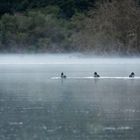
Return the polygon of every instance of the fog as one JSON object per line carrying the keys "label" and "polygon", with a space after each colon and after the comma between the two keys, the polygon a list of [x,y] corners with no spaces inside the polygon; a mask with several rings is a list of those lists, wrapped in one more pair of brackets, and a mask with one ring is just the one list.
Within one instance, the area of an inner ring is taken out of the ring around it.
{"label": "fog", "polygon": [[4,54],[6,55],[1,54],[0,57],[0,64],[103,64],[101,63],[106,64],[140,64],[140,58],[136,57],[137,58],[133,57],[129,58],[128,57],[124,58],[118,57],[108,57],[96,56],[92,56],[84,55],[79,53],[77,53],[72,54],[28,54],[30,55],[24,54]]}

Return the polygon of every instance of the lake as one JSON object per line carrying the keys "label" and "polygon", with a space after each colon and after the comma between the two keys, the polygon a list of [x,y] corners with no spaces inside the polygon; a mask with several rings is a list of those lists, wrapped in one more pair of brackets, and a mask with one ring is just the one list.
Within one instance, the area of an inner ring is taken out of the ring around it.
{"label": "lake", "polygon": [[[140,77],[140,59],[107,59],[107,62],[104,58],[98,60],[93,58],[94,61],[82,61],[86,63],[78,63],[79,61],[75,61],[76,63],[71,63],[68,58],[67,63],[52,63],[34,64],[25,63],[19,64],[12,63],[0,64],[0,140],[140,140],[140,78],[136,79],[122,78],[127,76],[134,70],[136,77]],[[95,70],[99,73],[101,77],[123,77],[119,79],[111,78],[99,79],[101,78],[87,78],[92,77]],[[63,72],[67,75],[66,79],[54,78],[59,77],[61,72]],[[75,78],[80,77],[82,78]]]}

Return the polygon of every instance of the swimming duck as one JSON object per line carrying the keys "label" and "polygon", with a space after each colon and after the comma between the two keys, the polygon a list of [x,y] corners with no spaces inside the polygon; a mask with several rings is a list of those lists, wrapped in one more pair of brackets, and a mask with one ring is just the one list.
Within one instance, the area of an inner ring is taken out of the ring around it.
{"label": "swimming duck", "polygon": [[63,72],[61,74],[61,78],[66,78],[66,74],[65,76]]}
{"label": "swimming duck", "polygon": [[94,72],[94,77],[100,77],[100,75],[96,72]]}
{"label": "swimming duck", "polygon": [[133,72],[128,76],[131,78],[135,77],[135,73]]}

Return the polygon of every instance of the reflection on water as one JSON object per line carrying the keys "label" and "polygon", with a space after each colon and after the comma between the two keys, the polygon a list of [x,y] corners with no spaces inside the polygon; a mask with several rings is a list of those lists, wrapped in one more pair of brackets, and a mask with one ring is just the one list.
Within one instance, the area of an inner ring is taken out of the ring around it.
{"label": "reflection on water", "polygon": [[[62,79],[52,80],[51,77],[58,76],[62,70],[66,72],[67,75],[72,76],[91,76],[95,70],[105,76],[127,76],[132,71],[132,67],[127,64],[127,66],[115,66],[109,65],[105,66],[97,65],[99,66],[91,65],[80,65],[76,66],[70,65],[58,65],[26,66],[3,66],[0,71],[0,140],[95,140],[139,140],[140,136],[140,87],[139,89],[140,80],[126,80],[120,79],[116,80],[110,79]],[[133,68],[139,77],[140,66],[134,66]]]}

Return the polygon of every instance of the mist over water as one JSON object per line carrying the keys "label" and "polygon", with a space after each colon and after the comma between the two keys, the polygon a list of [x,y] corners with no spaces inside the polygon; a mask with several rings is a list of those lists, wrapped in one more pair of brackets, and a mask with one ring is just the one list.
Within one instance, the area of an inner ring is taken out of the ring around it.
{"label": "mist over water", "polygon": [[79,53],[78,53],[75,53],[71,54],[29,54],[31,55],[25,54],[15,54],[0,55],[0,64],[103,64],[101,63],[108,64],[140,64],[140,58],[134,57],[130,58],[112,57],[93,56],[84,55]]}
{"label": "mist over water", "polygon": [[[93,77],[93,73],[97,71],[101,77],[127,77],[132,71],[136,73],[136,77],[140,77],[140,58],[116,58],[94,57],[90,57],[80,54],[50,55],[42,54],[38,55],[0,55],[0,140],[39,140],[43,139],[52,140],[106,140],[104,139],[113,140],[139,140],[140,134],[140,87],[139,89],[140,79],[122,79],[92,79],[84,78],[79,79],[75,78],[71,79],[69,77]],[[60,77],[61,72],[67,75],[68,78],[64,79],[51,79],[54,77]]]}

